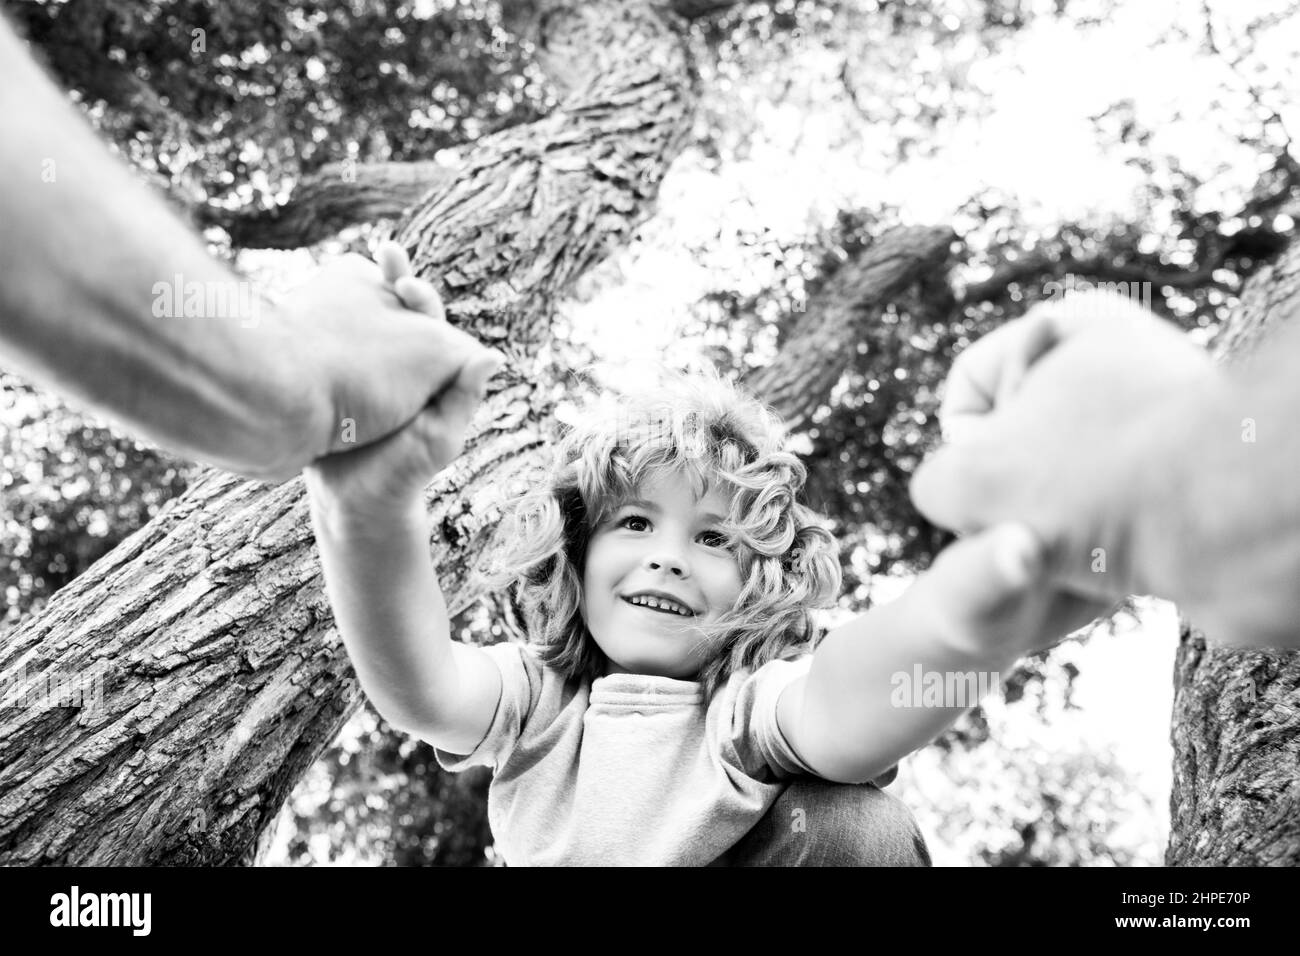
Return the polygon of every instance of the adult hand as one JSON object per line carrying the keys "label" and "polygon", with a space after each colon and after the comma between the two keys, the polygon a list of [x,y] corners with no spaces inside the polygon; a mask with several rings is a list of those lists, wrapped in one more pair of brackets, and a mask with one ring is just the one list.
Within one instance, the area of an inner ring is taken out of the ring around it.
{"label": "adult hand", "polygon": [[1178,424],[1166,401],[1169,396],[1218,387],[1219,375],[1207,354],[1167,322],[1117,296],[1088,294],[1042,305],[980,340],[960,355],[950,375],[940,417],[950,440],[920,466],[911,484],[912,501],[931,522],[959,532],[977,531],[1005,521],[1021,520],[1047,543],[1051,576],[1072,593],[1105,601],[1144,591],[1143,576],[1153,549],[1170,545],[1134,536],[1138,514],[1156,496],[1177,495],[1178,476],[1165,460],[1152,460],[1153,437],[1164,436]]}
{"label": "adult hand", "polygon": [[1107,612],[1114,602],[1077,596],[1050,586],[1046,564],[1048,554],[1043,544],[1026,525],[1007,522],[957,540],[940,552],[930,566],[898,600],[909,604],[907,619],[916,621],[919,629],[942,635],[948,646],[975,660],[986,659],[1009,663],[1025,655],[1048,648]]}
{"label": "adult hand", "polygon": [[[0,239],[0,352],[4,365],[112,419],[134,434],[183,455],[266,481],[289,478],[318,457],[378,440],[402,427],[486,350],[446,323],[404,308],[379,267],[358,256],[332,262],[267,316],[246,313],[247,284],[209,254],[202,241],[113,157],[0,16],[0,205],[5,217]],[[56,189],[39,185],[39,175],[57,156],[60,173]]]}
{"label": "adult hand", "polygon": [[286,348],[303,353],[302,370],[319,377],[311,420],[301,443],[288,448],[263,477],[285,479],[326,454],[357,449],[389,436],[412,420],[429,402],[455,382],[467,366],[482,364],[492,352],[472,337],[446,323],[440,299],[429,284],[412,276],[405,254],[395,243],[385,243],[378,252],[379,265],[354,254],[327,265],[314,280],[282,302],[278,317],[289,340]]}
{"label": "adult hand", "polygon": [[[482,356],[473,358],[463,366],[455,381],[397,432],[365,446],[326,456],[303,470],[313,504],[326,522],[348,521],[364,525],[373,518],[406,510],[433,476],[452,462],[463,450],[467,429],[485,394],[489,380],[506,360],[499,351],[485,349]],[[384,280],[408,308],[417,309],[442,321],[442,304],[433,286],[413,276],[407,255],[394,244],[386,244],[378,251],[377,260]]]}

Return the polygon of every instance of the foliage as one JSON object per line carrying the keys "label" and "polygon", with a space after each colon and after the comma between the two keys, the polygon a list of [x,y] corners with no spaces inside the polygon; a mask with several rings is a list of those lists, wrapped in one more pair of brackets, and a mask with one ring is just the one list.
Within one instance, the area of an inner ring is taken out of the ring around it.
{"label": "foliage", "polygon": [[[424,159],[545,112],[554,102],[526,39],[532,5],[477,0],[150,2],[12,3],[7,9],[101,129],[133,163],[192,205],[247,211],[279,204],[302,177],[332,162]],[[905,491],[911,470],[936,440],[937,391],[954,353],[1044,296],[1047,279],[1097,270],[1137,269],[1156,277],[1153,307],[1209,339],[1247,278],[1277,250],[1300,174],[1268,109],[1235,123],[1264,170],[1256,191],[1216,203],[1206,200],[1207,175],[1150,148],[1153,120],[1122,101],[1095,118],[1099,137],[1144,171],[1144,186],[1126,222],[1060,222],[1046,229],[994,189],[972,195],[950,223],[962,238],[950,271],[916,283],[862,330],[849,368],[806,434],[813,504],[835,518],[844,541],[845,611],[868,607],[872,582],[922,570],[946,539],[916,514]],[[1106,5],[947,0],[855,4],[787,2],[741,5],[692,29],[702,93],[695,149],[719,170],[763,148],[760,115],[767,102],[836,116],[845,140],[885,142],[898,162],[925,151],[956,120],[981,117],[989,105],[975,77],[979,63],[1036,17],[1074,16],[1081,27],[1104,15]],[[8,626],[28,614],[182,491],[192,468],[126,438],[5,375],[0,406],[0,584]],[[912,795],[936,840],[994,865],[1127,862],[1147,852],[1108,823],[1133,812],[1119,766],[1105,757],[1014,743],[979,709],[916,761],[934,771]],[[277,862],[491,863],[484,813],[485,773],[450,776],[438,771],[428,747],[395,734],[364,710],[309,775],[286,809]],[[902,217],[882,202],[848,210],[795,240],[762,230],[717,235],[694,253],[706,263],[718,248],[743,250],[744,269],[764,282],[742,284],[723,269],[681,335],[700,341],[719,366],[737,372],[768,362],[830,278]],[[1046,721],[1060,716],[1042,701],[1054,694],[1068,701],[1072,665],[1034,659],[1007,685],[1008,699],[1027,697]],[[477,608],[455,624],[464,640],[493,640],[501,631]],[[1213,273],[1191,282],[1186,275],[1208,261]],[[1006,267],[1026,265],[1006,281],[995,281]]]}
{"label": "foliage", "polygon": [[1112,756],[1075,741],[1053,747],[1041,740],[999,732],[979,748],[941,755],[934,751],[923,751],[910,759],[908,769],[890,789],[914,811],[939,864],[1006,866],[1106,866],[1159,865],[1161,832],[1154,808],[1134,786],[1126,771]]}
{"label": "foliage", "polygon": [[483,767],[460,774],[446,774],[436,766],[431,746],[390,729],[369,706],[359,712],[296,789],[279,821],[279,831],[266,861],[267,865],[314,865],[479,866],[500,862],[493,852],[484,808],[491,771]]}
{"label": "foliage", "polygon": [[48,598],[155,515],[164,503],[182,491],[195,468],[136,442],[112,428],[70,409],[56,398],[27,386],[12,376],[0,373],[0,556],[0,592],[4,600],[4,614],[0,618],[0,632],[41,607]]}
{"label": "foliage", "polygon": [[283,200],[298,178],[331,162],[430,159],[438,151],[533,118],[550,103],[545,84],[511,24],[528,6],[464,0],[341,3],[306,0],[267,4],[255,0],[76,1],[23,3],[10,10],[17,25],[47,57],[57,76],[89,105],[91,117],[136,166],[169,180],[191,202],[227,208],[265,208]]}

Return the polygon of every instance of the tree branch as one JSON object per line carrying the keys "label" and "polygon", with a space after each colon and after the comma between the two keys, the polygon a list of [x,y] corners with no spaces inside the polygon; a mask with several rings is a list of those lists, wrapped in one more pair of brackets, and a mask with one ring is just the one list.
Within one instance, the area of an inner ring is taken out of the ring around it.
{"label": "tree branch", "polygon": [[295,249],[321,242],[348,227],[385,218],[398,218],[425,195],[455,178],[456,170],[431,161],[360,164],[333,163],[301,181],[288,202],[272,209],[231,211],[208,205],[195,212],[198,225],[219,226],[227,231],[234,246],[241,248]]}
{"label": "tree branch", "polygon": [[998,298],[1013,284],[1022,284],[1031,280],[1040,283],[1069,274],[1073,274],[1104,281],[1137,283],[1150,282],[1153,286],[1186,289],[1212,285],[1227,289],[1224,284],[1214,279],[1213,273],[1221,267],[1226,256],[1221,252],[1209,266],[1200,269],[1163,271],[1128,265],[1121,265],[1099,258],[1080,259],[1070,256],[1051,258],[1040,250],[1016,261],[1004,264],[988,279],[968,285],[957,298],[957,305],[961,307]]}
{"label": "tree branch", "polygon": [[770,365],[756,370],[746,379],[746,386],[780,411],[792,431],[804,426],[820,403],[825,402],[834,386],[851,361],[858,333],[865,323],[875,321],[880,311],[900,292],[929,272],[941,267],[956,236],[951,227],[899,227],[885,233],[854,260],[843,264],[809,303],[807,315]]}

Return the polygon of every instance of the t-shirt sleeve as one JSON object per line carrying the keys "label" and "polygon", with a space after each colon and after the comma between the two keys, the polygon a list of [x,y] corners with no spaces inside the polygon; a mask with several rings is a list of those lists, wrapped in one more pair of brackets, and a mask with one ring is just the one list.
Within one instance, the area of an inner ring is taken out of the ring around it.
{"label": "t-shirt sleeve", "polygon": [[[807,675],[813,658],[810,653],[794,659],[780,659],[766,662],[744,680],[736,699],[736,711],[732,726],[741,739],[735,741],[737,750],[748,765],[745,770],[761,779],[764,769],[775,779],[784,779],[804,775],[819,776],[796,751],[780,727],[777,718],[777,705],[781,694],[794,680]],[[897,765],[870,781],[878,787],[887,786],[897,776]]]}
{"label": "t-shirt sleeve", "polygon": [[801,775],[814,775],[813,771],[796,752],[777,723],[777,704],[781,694],[791,683],[808,672],[813,656],[807,655],[793,660],[782,659],[767,662],[746,678],[740,689],[736,702],[737,712],[733,727],[742,733],[747,727],[749,740],[737,742],[743,754],[747,744],[752,744],[753,751],[751,755],[778,780]]}
{"label": "t-shirt sleeve", "polygon": [[476,766],[498,767],[508,756],[519,740],[528,716],[532,713],[541,685],[541,671],[539,663],[520,643],[506,641],[484,647],[483,651],[500,670],[502,690],[492,721],[482,740],[467,754],[454,754],[434,747],[435,761],[446,771],[457,772]]}

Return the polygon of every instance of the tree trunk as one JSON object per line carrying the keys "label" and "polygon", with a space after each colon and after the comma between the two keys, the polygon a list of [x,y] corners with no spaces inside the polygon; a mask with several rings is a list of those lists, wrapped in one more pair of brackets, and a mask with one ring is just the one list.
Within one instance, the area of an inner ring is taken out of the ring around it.
{"label": "tree trunk", "polygon": [[[41,614],[11,632],[0,654],[0,687],[56,675],[76,685],[102,678],[102,699],[79,707],[40,704],[0,708],[0,864],[224,864],[250,860],[257,840],[293,786],[359,705],[359,695],[323,593],[301,480],[270,488],[211,471],[161,514],[52,599]],[[580,275],[649,215],[663,174],[683,143],[692,117],[690,79],[680,21],[662,7],[614,1],[579,5],[543,4],[541,46],[567,96],[552,116],[476,143],[458,179],[428,196],[403,231],[420,274],[443,281],[452,320],[506,351],[512,361],[477,419],[464,456],[429,488],[434,560],[453,615],[482,593],[473,575],[502,496],[520,485],[549,437],[551,391],[537,354],[547,339],[554,305]]]}
{"label": "tree trunk", "polygon": [[[1168,865],[1300,865],[1300,685],[1300,652],[1231,649],[1209,643],[1187,620],[1182,622],[1176,663],[1173,720],[1174,770],[1171,800],[1171,835],[1165,858]],[[1273,326],[1294,316],[1300,299],[1300,243],[1294,243],[1274,265],[1262,269],[1248,284],[1239,307],[1216,343],[1216,358],[1236,362],[1260,346]]]}

